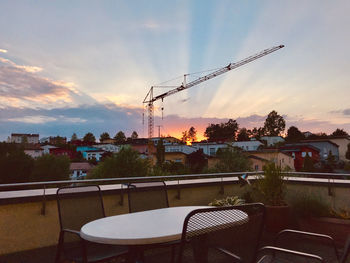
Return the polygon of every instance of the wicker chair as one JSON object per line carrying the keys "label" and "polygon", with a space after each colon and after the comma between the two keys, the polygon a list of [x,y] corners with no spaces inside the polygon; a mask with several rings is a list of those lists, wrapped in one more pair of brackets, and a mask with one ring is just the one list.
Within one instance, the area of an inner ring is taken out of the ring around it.
{"label": "wicker chair", "polygon": [[106,216],[105,214],[100,187],[96,185],[92,185],[90,186],[66,187],[59,188],[56,193],[60,225],[60,232],[56,255],[56,263],[61,261],[62,255],[64,255],[64,259],[76,262],[99,262],[113,258],[126,255],[128,251],[125,247],[99,244],[86,241],[80,238],[80,230],[83,225],[89,222]]}
{"label": "wicker chair", "polygon": [[265,208],[263,204],[247,204],[237,206],[208,208],[195,210],[186,217],[183,228],[181,243],[177,260],[178,263],[193,262],[213,262],[217,263],[236,262],[245,262],[250,263],[255,262],[259,244],[264,224]]}

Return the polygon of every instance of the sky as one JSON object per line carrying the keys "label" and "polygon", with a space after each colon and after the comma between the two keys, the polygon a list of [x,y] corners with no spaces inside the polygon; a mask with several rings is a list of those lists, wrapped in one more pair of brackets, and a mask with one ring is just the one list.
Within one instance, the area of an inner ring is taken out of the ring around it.
{"label": "sky", "polygon": [[[240,127],[252,128],[262,126],[268,113],[275,110],[285,118],[287,128],[293,125],[304,131],[332,133],[336,128],[342,128],[350,133],[350,36],[348,28],[350,24],[350,2],[346,0],[270,1],[265,0],[247,1],[220,0],[216,1],[156,1],[152,0],[124,1],[65,1],[36,1],[2,0],[0,11],[0,141],[6,140],[11,133],[39,133],[40,137],[61,135],[70,138],[74,132],[80,137],[91,131],[98,138],[103,131],[113,136],[121,130],[129,137],[134,130],[142,137],[147,137],[147,112],[142,102],[151,86],[178,86],[182,84],[184,74],[194,73],[187,76],[187,82],[209,73],[213,69],[220,68],[271,47],[283,44],[285,48],[196,86],[155,102],[155,126],[161,126],[159,131],[163,135],[181,136],[181,132],[193,126],[197,129],[199,138],[203,139],[203,133],[208,124],[224,122],[231,118],[237,120]],[[156,96],[172,88],[161,87],[154,90]],[[158,127],[153,133],[158,136]]]}

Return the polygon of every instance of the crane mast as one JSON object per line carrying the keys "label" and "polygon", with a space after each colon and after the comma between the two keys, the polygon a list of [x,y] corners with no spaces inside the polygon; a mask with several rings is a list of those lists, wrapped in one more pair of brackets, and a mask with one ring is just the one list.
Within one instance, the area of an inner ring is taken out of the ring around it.
{"label": "crane mast", "polygon": [[148,112],[148,137],[151,138],[153,137],[154,121],[154,108],[153,103],[158,100],[163,100],[164,98],[177,93],[181,91],[192,87],[206,81],[223,74],[229,71],[237,68],[253,61],[267,55],[280,49],[284,47],[284,45],[279,45],[262,51],[254,55],[248,57],[242,60],[235,63],[230,63],[230,64],[211,73],[201,77],[193,81],[186,83],[185,80],[182,85],[157,96],[153,96],[153,91],[154,87],[152,86],[146,96],[143,102],[145,104],[147,104]]}

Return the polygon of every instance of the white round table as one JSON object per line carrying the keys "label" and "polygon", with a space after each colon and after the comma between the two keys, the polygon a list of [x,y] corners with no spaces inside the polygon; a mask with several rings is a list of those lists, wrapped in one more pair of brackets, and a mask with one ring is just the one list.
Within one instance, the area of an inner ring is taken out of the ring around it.
{"label": "white round table", "polygon": [[[193,210],[204,208],[210,208],[207,206],[185,206],[181,207],[175,207],[159,209],[107,217],[90,222],[84,225],[81,229],[80,234],[83,239],[93,242],[106,244],[121,245],[144,245],[169,242],[179,240],[181,239],[182,230],[185,217]],[[242,221],[247,220],[248,215],[240,210],[236,210],[239,214],[238,221]]]}

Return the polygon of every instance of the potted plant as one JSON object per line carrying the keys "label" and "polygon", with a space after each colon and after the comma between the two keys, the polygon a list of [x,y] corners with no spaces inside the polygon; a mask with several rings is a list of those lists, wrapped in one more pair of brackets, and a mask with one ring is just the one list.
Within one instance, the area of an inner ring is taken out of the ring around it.
{"label": "potted plant", "polygon": [[245,203],[245,200],[241,199],[237,196],[227,196],[226,198],[220,199],[216,199],[208,204],[210,206],[219,206],[219,207],[223,206],[227,206],[240,205]]}
{"label": "potted plant", "polygon": [[265,204],[266,208],[266,216],[265,220],[266,224],[266,230],[270,232],[277,232],[287,227],[289,220],[289,211],[290,209],[284,199],[286,186],[285,185],[285,180],[280,167],[271,162],[265,165],[263,169],[264,173],[259,179],[256,183],[256,189],[260,196],[261,201]]}

